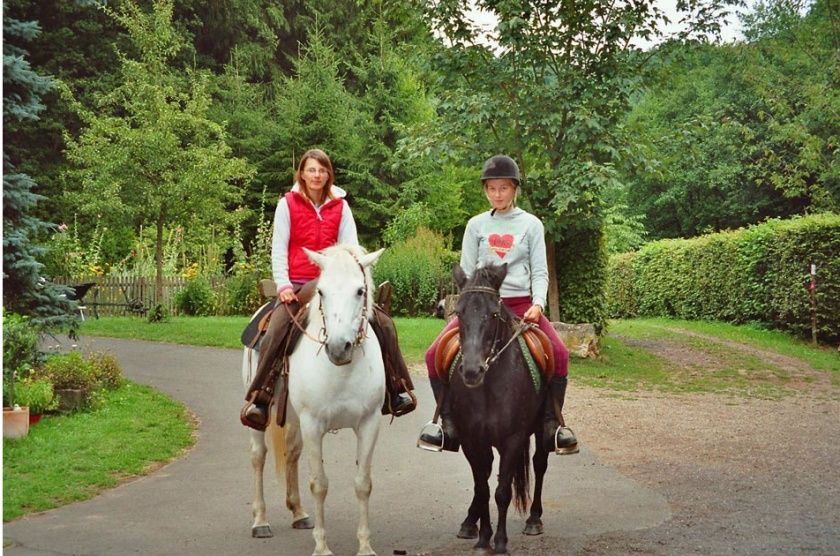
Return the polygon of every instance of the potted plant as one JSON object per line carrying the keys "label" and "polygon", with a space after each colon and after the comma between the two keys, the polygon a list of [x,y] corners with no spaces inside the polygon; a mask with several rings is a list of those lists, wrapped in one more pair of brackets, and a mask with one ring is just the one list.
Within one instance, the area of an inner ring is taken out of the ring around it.
{"label": "potted plant", "polygon": [[44,412],[56,409],[58,405],[54,391],[52,382],[45,378],[31,378],[20,381],[16,388],[15,395],[18,404],[29,407],[29,424],[32,425],[39,421]]}
{"label": "potted plant", "polygon": [[4,313],[3,318],[3,399],[4,403],[3,418],[3,429],[4,437],[13,438],[19,438],[27,435],[29,428],[29,409],[25,406],[21,407],[16,398],[15,388],[17,379],[28,375],[40,359],[40,354],[37,348],[38,340],[38,332],[26,317],[10,313]]}
{"label": "potted plant", "polygon": [[15,384],[17,373],[14,369],[7,371],[4,368],[4,390],[3,425],[3,434],[4,438],[21,438],[27,436],[29,429],[29,410],[28,406],[20,406],[15,397]]}

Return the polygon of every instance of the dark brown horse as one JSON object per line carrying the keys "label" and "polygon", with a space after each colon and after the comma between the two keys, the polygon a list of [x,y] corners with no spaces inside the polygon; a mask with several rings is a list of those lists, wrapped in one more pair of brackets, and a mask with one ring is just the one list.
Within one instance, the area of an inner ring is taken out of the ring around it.
{"label": "dark brown horse", "polygon": [[498,291],[507,273],[507,264],[478,269],[470,281],[459,265],[452,271],[460,291],[457,312],[460,328],[461,362],[450,381],[451,412],[466,457],[472,469],[474,481],[474,497],[458,534],[460,538],[478,538],[475,548],[489,549],[492,532],[489,505],[490,490],[488,482],[494,458],[492,448],[496,448],[500,455],[498,482],[495,493],[498,518],[493,550],[500,555],[508,551],[507,514],[512,499],[518,511],[524,513],[528,504],[530,435],[537,434],[536,451],[533,458],[535,481],[533,499],[524,534],[537,535],[543,533],[541,492],[548,456],[540,439],[543,406],[546,396],[546,384],[535,385],[515,334],[516,317],[502,302]]}

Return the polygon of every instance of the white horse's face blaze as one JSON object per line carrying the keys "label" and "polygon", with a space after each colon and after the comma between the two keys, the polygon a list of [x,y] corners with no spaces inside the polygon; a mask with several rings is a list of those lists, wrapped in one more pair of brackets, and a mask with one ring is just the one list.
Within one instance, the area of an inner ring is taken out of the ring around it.
{"label": "white horse's face blaze", "polygon": [[355,272],[346,272],[347,269],[339,269],[332,266],[323,270],[319,282],[319,294],[327,340],[325,346],[329,358],[335,365],[345,365],[351,361],[354,348],[358,340],[360,330],[364,330],[363,326],[366,315],[365,307],[366,295],[365,278],[360,268],[356,265]]}

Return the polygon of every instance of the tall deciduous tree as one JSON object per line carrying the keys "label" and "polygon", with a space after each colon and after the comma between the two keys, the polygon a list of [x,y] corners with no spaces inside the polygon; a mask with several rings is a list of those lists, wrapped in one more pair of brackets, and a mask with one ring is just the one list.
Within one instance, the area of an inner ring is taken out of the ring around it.
{"label": "tall deciduous tree", "polygon": [[222,127],[208,118],[210,98],[206,90],[207,76],[189,71],[184,78],[169,63],[182,44],[172,24],[172,0],[155,0],[152,13],[146,13],[134,3],[128,3],[118,12],[109,13],[126,27],[140,59],[122,57],[121,82],[111,93],[99,96],[96,111],[89,111],[76,102],[75,106],[85,126],[78,138],[67,136],[67,157],[76,166],[66,177],[79,188],[76,199],[83,210],[110,219],[131,219],[136,225],[151,224],[156,231],[155,260],[157,299],[162,299],[164,228],[178,224],[199,225],[226,221],[226,209],[241,196],[241,187],[252,174],[245,161],[232,156]]}
{"label": "tall deciduous tree", "polygon": [[645,217],[652,237],[688,237],[705,232],[750,225],[767,218],[840,209],[840,162],[836,138],[840,135],[840,58],[837,54],[840,32],[831,24],[830,1],[816,1],[805,15],[800,0],[776,0],[760,4],[746,19],[745,42],[732,45],[692,45],[675,52],[652,72],[650,87],[628,116],[627,127],[657,163],[650,172],[630,173],[629,205]]}
{"label": "tall deciduous tree", "polygon": [[[15,172],[14,162],[4,151],[3,158],[4,171],[3,184],[3,303],[5,310],[32,316],[33,323],[41,327],[52,328],[75,324],[72,313],[73,303],[67,300],[68,289],[47,282],[41,275],[43,264],[37,259],[45,253],[45,248],[37,243],[39,235],[52,226],[33,215],[34,206],[44,197],[33,192],[37,184],[26,174]],[[10,42],[15,40],[32,41],[40,34],[38,24],[33,21],[24,22],[4,17],[3,64],[3,124],[36,121],[44,107],[40,98],[52,85],[52,80],[35,72],[30,66],[23,48]]]}
{"label": "tall deciduous tree", "polygon": [[[465,3],[455,0],[430,1],[428,12],[433,27],[444,39],[438,62],[447,78],[447,92],[440,107],[448,116],[449,126],[438,130],[450,139],[434,141],[452,146],[452,137],[460,150],[475,162],[502,151],[518,159],[526,179],[522,185],[531,209],[545,221],[550,269],[549,305],[552,319],[605,323],[603,288],[606,269],[602,198],[605,188],[617,180],[615,165],[624,153],[617,123],[626,110],[643,57],[633,56],[633,39],[653,37],[664,17],[652,0],[629,2],[594,0],[583,2],[558,2],[542,0],[484,0],[473,3],[496,20],[490,31],[472,22]],[[712,14],[719,15],[727,0],[712,0],[708,2],[679,2],[683,8],[692,7],[688,30],[703,33],[716,30]],[[563,307],[559,304],[558,281],[563,291]]]}

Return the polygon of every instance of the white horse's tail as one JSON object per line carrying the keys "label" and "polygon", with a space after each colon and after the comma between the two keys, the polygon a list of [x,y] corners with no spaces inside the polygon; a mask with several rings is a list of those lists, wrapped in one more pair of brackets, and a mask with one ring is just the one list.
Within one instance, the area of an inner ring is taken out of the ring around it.
{"label": "white horse's tail", "polygon": [[278,478],[285,476],[286,470],[286,428],[278,426],[274,414],[270,412],[268,430],[271,439],[272,449],[274,451],[275,471]]}

